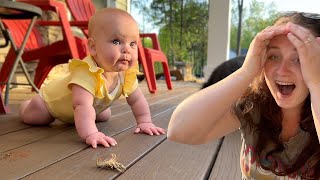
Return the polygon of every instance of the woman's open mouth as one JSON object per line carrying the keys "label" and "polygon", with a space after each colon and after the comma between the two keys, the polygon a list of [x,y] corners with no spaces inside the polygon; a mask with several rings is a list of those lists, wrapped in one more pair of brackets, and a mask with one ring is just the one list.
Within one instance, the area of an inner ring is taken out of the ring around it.
{"label": "woman's open mouth", "polygon": [[287,96],[291,94],[295,88],[296,87],[294,83],[287,82],[277,81],[276,80],[276,85],[279,91],[282,95],[286,95]]}

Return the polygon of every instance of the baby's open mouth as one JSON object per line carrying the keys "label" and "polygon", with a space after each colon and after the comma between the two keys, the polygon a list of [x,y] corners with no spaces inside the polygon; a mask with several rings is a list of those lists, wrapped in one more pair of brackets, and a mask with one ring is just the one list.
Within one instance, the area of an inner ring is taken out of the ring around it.
{"label": "baby's open mouth", "polygon": [[293,92],[293,91],[295,88],[296,87],[294,83],[285,82],[277,81],[276,82],[277,88],[279,89],[280,93],[284,95],[288,95]]}

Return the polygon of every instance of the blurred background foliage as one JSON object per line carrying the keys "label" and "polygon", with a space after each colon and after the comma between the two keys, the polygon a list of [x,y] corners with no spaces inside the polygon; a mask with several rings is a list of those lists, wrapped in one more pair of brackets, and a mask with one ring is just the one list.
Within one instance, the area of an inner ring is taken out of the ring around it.
{"label": "blurred background foliage", "polygon": [[[192,74],[198,77],[203,77],[203,69],[206,64],[207,60],[208,23],[209,15],[209,1],[205,0],[131,0],[132,10],[136,11],[142,16],[142,20],[138,20],[141,32],[146,33],[150,32],[150,27],[158,30],[158,36],[161,46],[162,51],[166,53],[171,68],[178,64],[185,63],[192,66]],[[242,18],[240,44],[241,49],[247,49],[250,43],[256,34],[267,26],[272,25],[277,13],[277,6],[272,2],[267,3],[254,0],[250,0],[249,7],[244,7],[242,10]],[[231,9],[230,51],[235,52],[237,47],[237,39],[239,15],[239,0],[232,0]],[[158,64],[156,67],[156,73],[162,72],[161,66]],[[147,40],[144,40],[144,46],[150,46],[151,42]]]}

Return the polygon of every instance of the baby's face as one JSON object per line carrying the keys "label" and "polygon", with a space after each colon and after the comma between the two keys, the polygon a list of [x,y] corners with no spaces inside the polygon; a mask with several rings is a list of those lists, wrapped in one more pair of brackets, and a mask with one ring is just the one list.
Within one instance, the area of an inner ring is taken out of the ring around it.
{"label": "baby's face", "polygon": [[91,50],[91,54],[94,58],[98,65],[102,68],[107,72],[117,72],[124,71],[133,66],[137,65],[138,61],[138,48],[137,43],[139,39],[139,29],[136,23],[132,19],[126,17],[122,17],[114,19],[110,18],[104,21],[103,29],[98,29],[94,32],[93,37],[95,51]]}

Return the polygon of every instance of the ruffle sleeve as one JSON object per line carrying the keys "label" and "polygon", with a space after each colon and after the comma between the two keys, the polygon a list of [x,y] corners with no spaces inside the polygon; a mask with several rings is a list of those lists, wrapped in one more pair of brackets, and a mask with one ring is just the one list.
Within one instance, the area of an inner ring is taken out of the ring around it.
{"label": "ruffle sleeve", "polygon": [[123,92],[122,94],[126,97],[127,97],[132,93],[135,91],[138,86],[137,73],[139,72],[138,69],[138,65],[135,65],[137,66],[131,68],[126,71],[125,70],[124,83],[123,88]]}
{"label": "ruffle sleeve", "polygon": [[90,57],[88,57],[86,59],[82,60],[77,59],[73,59],[69,60],[69,70],[71,74],[71,80],[68,85],[69,89],[71,84],[76,84],[82,87],[92,94],[96,97],[100,98],[100,99],[104,97],[103,92],[102,94],[102,89],[104,85],[104,81],[102,75],[104,71],[104,70],[98,67],[93,64],[87,63],[89,62],[85,60]]}

